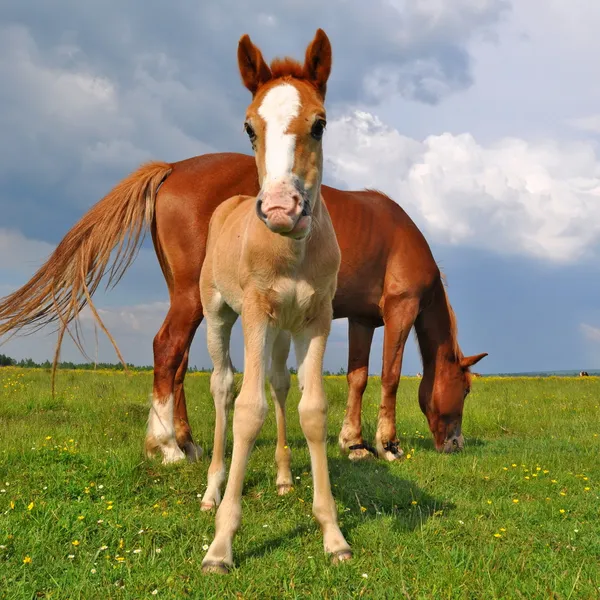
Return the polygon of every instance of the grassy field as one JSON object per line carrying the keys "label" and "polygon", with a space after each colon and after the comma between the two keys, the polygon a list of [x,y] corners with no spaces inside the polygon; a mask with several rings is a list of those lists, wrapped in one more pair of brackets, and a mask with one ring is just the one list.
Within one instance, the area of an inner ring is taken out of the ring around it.
{"label": "grassy field", "polygon": [[[467,449],[454,457],[435,453],[425,421],[417,406],[417,379],[403,379],[398,397],[398,423],[407,460],[391,465],[371,460],[353,465],[339,455],[336,441],[345,406],[346,384],[342,377],[326,378],[329,400],[330,468],[343,531],[356,554],[352,562],[333,567],[323,553],[321,534],[311,514],[312,495],[309,458],[295,408],[300,397],[295,386],[290,396],[289,428],[296,488],[286,497],[276,496],[274,456],[275,424],[272,410],[250,461],[243,502],[243,525],[234,543],[235,570],[228,576],[204,576],[199,567],[214,530],[214,516],[199,511],[199,498],[205,487],[208,460],[165,467],[141,456],[152,375],[61,371],[56,399],[51,399],[48,371],[0,369],[0,598],[218,598],[583,598],[600,598],[600,379],[477,379],[467,402],[464,421]],[[197,374],[186,379],[192,424],[200,444],[211,452],[213,412],[207,375]],[[380,390],[379,379],[372,378],[366,394],[363,413],[365,433],[372,442]]]}

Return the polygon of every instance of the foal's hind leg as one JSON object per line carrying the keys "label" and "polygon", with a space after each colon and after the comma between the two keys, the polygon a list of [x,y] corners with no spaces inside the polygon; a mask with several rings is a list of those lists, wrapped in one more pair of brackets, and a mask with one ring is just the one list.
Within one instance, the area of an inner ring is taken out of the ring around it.
{"label": "foal's hind leg", "polygon": [[287,331],[280,331],[273,345],[272,356],[269,372],[269,378],[271,389],[271,394],[274,402],[277,427],[277,443],[275,456],[277,467],[277,477],[276,482],[278,495],[285,495],[291,490],[293,481],[290,468],[291,458],[291,453],[287,444],[286,433],[286,401],[290,386],[290,375],[287,365],[287,359],[289,354],[291,337]]}
{"label": "foal's hind leg", "polygon": [[207,346],[213,365],[213,371],[211,376],[210,385],[215,407],[215,417],[214,440],[212,458],[208,471],[208,479],[207,488],[201,502],[201,509],[207,511],[219,505],[221,500],[221,489],[226,476],[224,457],[226,440],[228,412],[234,400],[234,374],[229,352],[231,331],[238,315],[226,304],[222,303],[214,310],[207,314]]}
{"label": "foal's hind leg", "polygon": [[401,372],[403,353],[406,341],[419,311],[419,298],[387,297],[384,304],[384,336],[383,365],[381,382],[382,388],[382,396],[379,413],[376,437],[376,448],[379,457],[391,461],[401,459],[404,453],[399,445],[396,428],[396,395]]}
{"label": "foal's hind leg", "polygon": [[349,351],[347,379],[349,388],[346,413],[338,440],[341,452],[349,452],[350,460],[360,460],[371,455],[364,442],[361,430],[361,415],[363,395],[367,385],[369,358],[374,328],[349,319]]}

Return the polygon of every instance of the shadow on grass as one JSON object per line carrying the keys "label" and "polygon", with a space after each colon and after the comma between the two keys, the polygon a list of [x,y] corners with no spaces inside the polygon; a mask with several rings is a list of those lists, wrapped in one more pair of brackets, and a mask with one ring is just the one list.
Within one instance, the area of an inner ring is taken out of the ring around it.
{"label": "shadow on grass", "polygon": [[[328,461],[333,493],[336,503],[343,505],[338,514],[342,531],[350,543],[357,543],[352,531],[370,522],[374,523],[385,518],[385,527],[391,527],[396,533],[417,531],[423,523],[442,511],[445,515],[455,508],[454,504],[433,496],[422,489],[412,481],[404,478],[393,472],[394,466],[382,461],[368,460],[352,463],[345,457],[330,457]],[[264,556],[289,542],[290,538],[314,530],[316,535],[321,535],[316,523],[299,525],[237,556],[236,563],[240,565],[250,558]],[[294,471],[310,472],[310,463],[304,462],[294,464]],[[307,503],[312,501],[312,489],[306,493],[302,491],[295,492],[297,496],[304,496]],[[246,491],[253,485],[252,477],[246,479]]]}

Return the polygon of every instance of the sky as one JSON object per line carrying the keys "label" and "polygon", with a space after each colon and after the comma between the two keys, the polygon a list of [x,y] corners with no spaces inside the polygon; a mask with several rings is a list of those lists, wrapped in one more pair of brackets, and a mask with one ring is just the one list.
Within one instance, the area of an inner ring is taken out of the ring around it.
{"label": "sky", "polygon": [[[490,353],[474,370],[485,373],[600,368],[600,79],[597,75],[597,58],[600,54],[600,3],[583,0],[527,0],[332,0],[222,1],[215,3],[182,0],[165,7],[157,0],[87,2],[56,0],[50,5],[29,0],[12,2],[0,2],[0,296],[10,293],[27,281],[79,218],[138,164],[153,158],[172,162],[208,152],[229,151],[252,152],[241,125],[250,96],[239,80],[236,57],[238,38],[247,32],[269,60],[281,54],[301,58],[319,26],[327,32],[333,46],[333,67],[327,95],[328,125],[324,139],[325,183],[345,189],[374,187],[385,192],[403,207],[423,231],[448,282],[448,295],[457,315],[460,345],[465,354]],[[129,363],[152,365],[152,341],[168,310],[167,289],[148,236],[136,261],[116,288],[96,295],[96,304]],[[50,329],[27,337],[13,338],[0,347],[0,353],[42,361],[52,357],[56,334]],[[335,372],[347,365],[347,321],[334,321],[324,367]],[[201,326],[192,345],[190,365],[210,368],[205,331]],[[413,374],[421,370],[420,358],[412,336],[405,352],[403,373]],[[383,329],[378,329],[371,354],[370,373],[380,372]],[[89,312],[81,313],[88,353],[95,356],[94,330]],[[241,328],[237,324],[232,344],[235,367],[242,369]],[[101,333],[98,359],[116,363],[116,354]],[[68,340],[61,355],[64,360],[85,360]]]}

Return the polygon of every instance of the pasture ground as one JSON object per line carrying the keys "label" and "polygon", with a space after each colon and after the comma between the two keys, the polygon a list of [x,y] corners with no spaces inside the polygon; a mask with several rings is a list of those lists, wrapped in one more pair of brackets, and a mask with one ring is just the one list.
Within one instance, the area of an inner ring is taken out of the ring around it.
{"label": "pasture ground", "polygon": [[[354,465],[340,455],[336,442],[346,400],[346,379],[332,376],[325,381],[330,401],[329,446],[330,470],[342,528],[356,555],[352,562],[333,567],[323,553],[321,534],[311,514],[312,495],[309,457],[295,410],[300,397],[294,383],[289,401],[288,420],[296,486],[287,497],[276,496],[274,457],[275,423],[272,409],[251,459],[243,498],[243,525],[234,542],[235,570],[228,576],[204,576],[199,567],[214,530],[214,515],[199,511],[199,496],[203,494],[212,440],[213,410],[206,373],[188,376],[186,382],[192,427],[206,454],[201,463],[166,466],[142,458],[151,374],[60,371],[56,399],[51,398],[48,370],[0,369],[0,599],[77,598],[90,599],[199,598],[527,598],[600,598],[600,382],[599,378],[476,379],[465,410],[466,450],[458,456],[437,455],[417,401],[418,379],[403,378],[398,395],[398,420],[403,448],[410,458],[395,465],[372,460]],[[379,380],[372,377],[365,398],[363,415],[366,438],[373,441],[380,390]]]}

